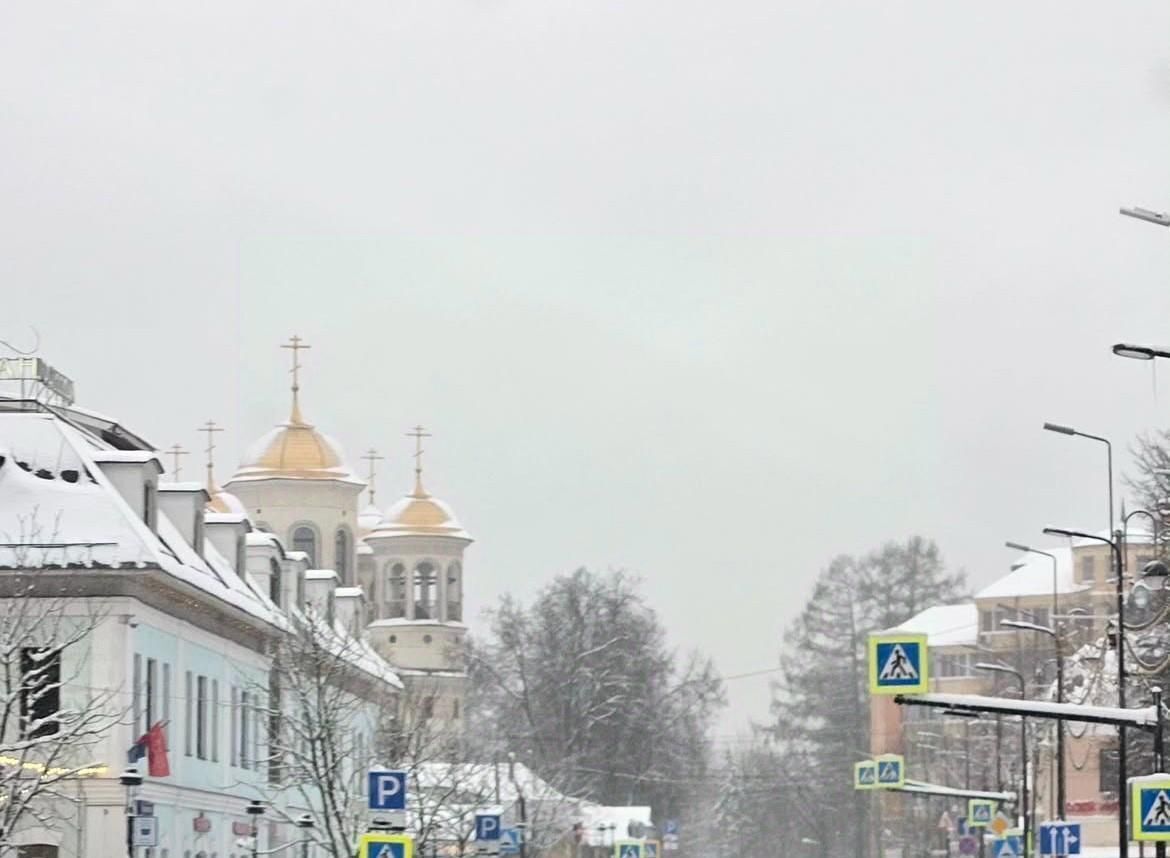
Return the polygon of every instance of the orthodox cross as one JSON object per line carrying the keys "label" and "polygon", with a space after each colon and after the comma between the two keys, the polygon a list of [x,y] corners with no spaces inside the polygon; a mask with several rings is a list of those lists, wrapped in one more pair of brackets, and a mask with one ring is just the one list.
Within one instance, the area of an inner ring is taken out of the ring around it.
{"label": "orthodox cross", "polygon": [[421,481],[423,448],[422,445],[422,438],[432,437],[430,433],[426,432],[423,426],[418,425],[410,432],[406,433],[406,436],[415,438],[415,445],[416,449],[414,454],[416,482],[415,494],[421,496],[423,493]]}
{"label": "orthodox cross", "polygon": [[214,433],[225,431],[222,428],[217,426],[214,421],[209,419],[205,424],[196,430],[207,434],[207,446],[205,449],[207,456],[207,489],[210,495],[215,487],[214,478],[214,451],[216,447],[214,443]]}
{"label": "orthodox cross", "polygon": [[299,407],[299,370],[303,367],[299,362],[299,351],[311,348],[311,346],[304,343],[298,335],[293,335],[288,343],[282,344],[281,348],[292,350],[292,366],[290,371],[292,375],[292,383],[293,405],[291,423],[303,423]]}
{"label": "orthodox cross", "polygon": [[166,451],[166,454],[172,457],[172,480],[178,483],[181,472],[180,457],[188,454],[188,451],[182,448],[180,444],[176,443]]}
{"label": "orthodox cross", "polygon": [[361,458],[369,463],[368,478],[369,504],[375,505],[376,489],[375,485],[376,469],[375,462],[385,458],[377,454],[377,452],[374,448],[370,448],[365,455]]}

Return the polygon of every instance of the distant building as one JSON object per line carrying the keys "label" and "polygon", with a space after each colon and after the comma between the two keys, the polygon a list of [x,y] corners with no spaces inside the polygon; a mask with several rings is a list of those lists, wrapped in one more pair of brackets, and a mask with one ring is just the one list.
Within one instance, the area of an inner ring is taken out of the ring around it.
{"label": "distant building", "polygon": [[[1028,699],[1056,699],[1056,647],[1052,635],[1005,626],[1003,621],[1021,621],[1060,630],[1067,701],[1116,706],[1116,661],[1105,623],[1115,611],[1116,594],[1109,545],[1079,539],[1071,544],[1048,549],[1055,559],[1030,553],[1020,556],[1010,572],[976,593],[972,602],[928,608],[896,628],[926,634],[931,651],[931,691],[1019,697],[1019,680],[1010,674],[978,669],[980,663],[1002,664],[1020,672]],[[871,697],[871,752],[907,754],[907,777],[954,787],[1018,791],[1020,779],[1019,720],[985,716],[977,719],[947,715],[940,709],[893,704],[892,698]],[[1072,724],[1065,728],[1066,800],[1064,819],[1081,822],[1087,847],[1116,845],[1117,731]],[[1055,722],[1030,722],[1030,805],[1038,822],[1060,817],[1055,788]],[[887,794],[881,798],[881,810],[888,829],[909,835],[929,817],[936,821],[948,801]],[[1127,569],[1140,569],[1153,555],[1150,534],[1130,532],[1126,547]],[[955,802],[951,816],[965,811]]]}

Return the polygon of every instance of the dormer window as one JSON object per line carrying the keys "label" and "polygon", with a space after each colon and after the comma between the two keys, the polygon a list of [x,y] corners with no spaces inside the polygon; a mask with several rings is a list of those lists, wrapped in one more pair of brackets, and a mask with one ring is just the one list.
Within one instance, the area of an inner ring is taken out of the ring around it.
{"label": "dormer window", "polygon": [[270,560],[269,583],[269,597],[276,606],[282,607],[281,590],[281,569],[279,564],[274,560]]}
{"label": "dormer window", "polygon": [[148,528],[153,531],[157,531],[157,489],[155,483],[150,480],[146,480],[143,485],[143,519]]}

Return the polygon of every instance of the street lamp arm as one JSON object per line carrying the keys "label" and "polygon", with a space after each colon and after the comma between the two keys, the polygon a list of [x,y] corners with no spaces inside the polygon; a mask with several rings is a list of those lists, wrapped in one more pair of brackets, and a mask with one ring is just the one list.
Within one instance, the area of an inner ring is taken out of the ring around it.
{"label": "street lamp arm", "polygon": [[1029,630],[1045,634],[1055,638],[1058,633],[1053,629],[1049,627],[1025,621],[1017,621],[1004,619],[1000,621],[999,625],[1024,630]]}

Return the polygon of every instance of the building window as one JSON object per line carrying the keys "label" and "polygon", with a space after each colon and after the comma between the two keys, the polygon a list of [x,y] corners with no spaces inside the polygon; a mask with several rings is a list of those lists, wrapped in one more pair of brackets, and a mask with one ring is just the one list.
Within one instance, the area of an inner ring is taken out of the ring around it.
{"label": "building window", "polygon": [[218,680],[211,680],[210,717],[210,738],[211,760],[218,763],[219,715],[219,691]]}
{"label": "building window", "polygon": [[422,699],[421,716],[424,719],[428,719],[432,718],[434,714],[435,702],[434,696],[427,696]]}
{"label": "building window", "polygon": [[60,711],[61,661],[61,650],[36,647],[20,649],[21,672],[20,699],[20,712],[22,721],[21,734],[23,738],[37,738],[57,734],[61,726],[54,716]]}
{"label": "building window", "polygon": [[191,671],[185,671],[185,754],[189,758],[193,753],[194,729],[195,725],[194,716],[194,688],[193,675]]}
{"label": "building window", "polygon": [[196,680],[196,757],[204,760],[208,758],[208,685],[206,676],[199,675]]}
{"label": "building window", "polygon": [[239,764],[241,768],[250,768],[250,760],[248,740],[251,721],[250,704],[250,694],[246,691],[242,691],[240,697],[240,731],[238,737],[238,752]]}
{"label": "building window", "polygon": [[[453,720],[458,720],[461,714],[460,711],[460,700],[457,698],[453,700],[452,714]],[[910,708],[915,708],[913,707],[907,707]]]}
{"label": "building window", "polygon": [[335,535],[335,570],[343,586],[351,586],[349,570],[350,566],[349,560],[350,554],[350,542],[348,533],[343,529],[338,529]]}
{"label": "building window", "polygon": [[276,606],[281,607],[281,566],[274,560],[270,560],[269,583],[269,597]]}
{"label": "building window", "polygon": [[460,565],[454,562],[447,569],[447,610],[446,619],[450,621],[462,621],[460,582]]}
{"label": "building window", "polygon": [[171,675],[171,665],[165,662],[162,667],[162,683],[161,702],[163,726],[164,746],[169,749],[169,724],[171,717],[171,692],[172,688]]}
{"label": "building window", "polygon": [[146,685],[145,704],[145,717],[144,728],[138,735],[142,735],[156,723],[157,710],[158,684],[158,661],[153,658],[146,658],[146,672],[145,681]]}
{"label": "building window", "polygon": [[430,562],[422,562],[415,568],[414,579],[414,619],[438,619],[436,608],[436,591],[437,577],[435,568]]}
{"label": "building window", "polygon": [[1095,557],[1091,555],[1083,556],[1079,559],[1079,581],[1082,583],[1093,583],[1095,580]]}
{"label": "building window", "polygon": [[1049,609],[1045,607],[1039,607],[1041,608],[1036,608],[1031,611],[1032,622],[1041,626],[1049,626]]}
{"label": "building window", "polygon": [[[993,612],[989,610],[982,610],[979,612],[980,622],[980,628],[981,632],[990,632],[994,630]],[[911,709],[916,707],[910,707]]]}
{"label": "building window", "polygon": [[388,618],[398,618],[406,616],[406,580],[405,566],[401,563],[394,563],[389,567],[387,572],[389,597],[384,606],[384,616]]}
{"label": "building window", "polygon": [[230,756],[230,765],[234,767],[239,764],[239,746],[238,739],[240,719],[239,700],[239,689],[233,685],[230,690],[230,731],[229,736]]}
{"label": "building window", "polygon": [[136,652],[133,657],[132,674],[132,716],[133,722],[132,729],[135,740],[144,733],[143,726],[143,706],[142,702],[143,694],[143,683],[142,656]]}
{"label": "building window", "polygon": [[1099,770],[1099,776],[1098,791],[1105,793],[1116,793],[1118,784],[1119,770],[1118,752],[1117,748],[1102,748],[1098,750]]}
{"label": "building window", "polygon": [[282,731],[281,706],[281,689],[279,673],[271,672],[269,680],[268,735],[268,766],[269,784],[281,784],[282,777],[280,753],[280,739]]}
{"label": "building window", "polygon": [[155,485],[148,481],[144,483],[143,492],[143,519],[145,524],[153,531],[157,528],[156,503],[156,490]]}
{"label": "building window", "polygon": [[315,568],[317,564],[317,540],[315,532],[312,528],[305,526],[299,526],[293,530],[292,542],[294,550],[303,552],[308,556],[310,568]]}

